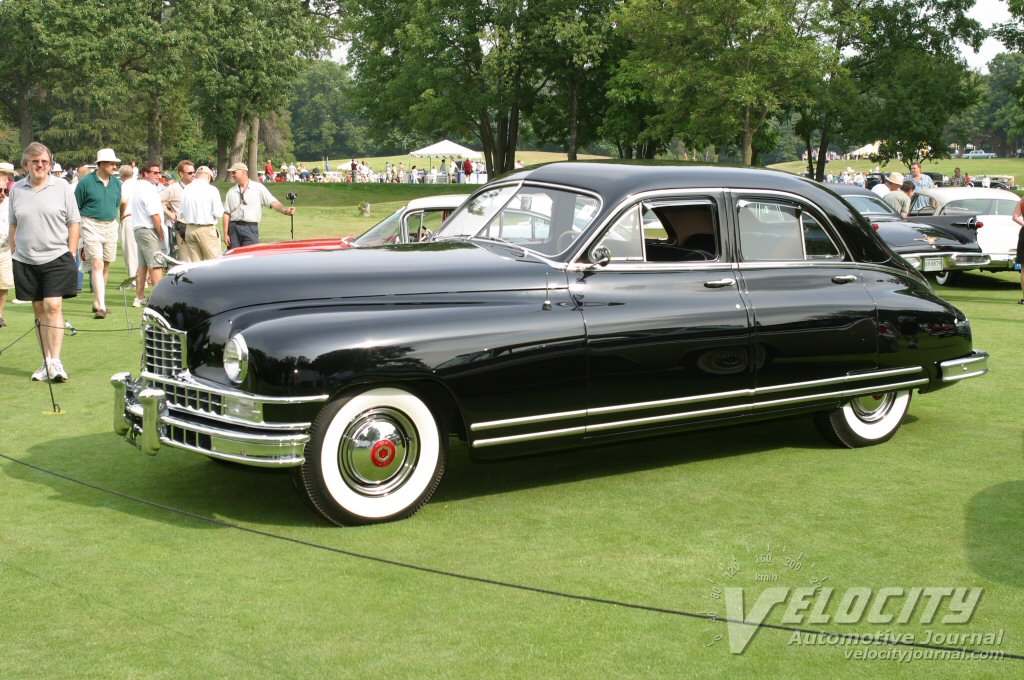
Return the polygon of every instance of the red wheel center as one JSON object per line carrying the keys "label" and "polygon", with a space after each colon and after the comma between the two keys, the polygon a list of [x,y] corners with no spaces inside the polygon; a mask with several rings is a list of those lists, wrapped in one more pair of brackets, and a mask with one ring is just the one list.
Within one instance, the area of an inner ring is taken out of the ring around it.
{"label": "red wheel center", "polygon": [[394,443],[389,440],[380,440],[373,444],[371,448],[370,455],[372,463],[379,467],[386,467],[394,461],[396,454],[396,449]]}

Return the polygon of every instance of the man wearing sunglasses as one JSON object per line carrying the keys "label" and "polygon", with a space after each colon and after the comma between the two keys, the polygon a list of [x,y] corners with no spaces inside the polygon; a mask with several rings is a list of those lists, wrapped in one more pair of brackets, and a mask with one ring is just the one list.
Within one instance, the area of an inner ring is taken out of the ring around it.
{"label": "man wearing sunglasses", "polygon": [[93,310],[95,318],[104,319],[107,315],[105,288],[109,273],[110,264],[116,259],[119,223],[122,212],[122,185],[119,177],[115,176],[120,162],[112,148],[104,148],[97,151],[96,170],[81,178],[75,188],[75,194],[82,219],[82,239],[86,258],[91,264],[93,295],[94,293]]}
{"label": "man wearing sunglasses", "polygon": [[163,187],[160,194],[164,207],[165,224],[170,231],[169,243],[171,256],[177,259],[183,259],[187,261],[185,254],[184,244],[186,232],[186,225],[181,215],[181,207],[183,191],[186,186],[191,183],[195,175],[195,164],[188,160],[181,160],[176,167],[178,179]]}
{"label": "man wearing sunglasses", "polygon": [[136,296],[132,307],[141,307],[145,305],[145,289],[147,276],[155,287],[162,278],[166,261],[158,255],[166,252],[163,218],[163,207],[158,190],[160,177],[162,173],[159,163],[147,163],[140,174],[139,181],[132,200],[131,211],[134,235],[138,250],[139,261],[136,279]]}
{"label": "man wearing sunglasses", "polygon": [[262,207],[268,206],[285,215],[295,215],[295,207],[286,208],[276,200],[265,186],[257,182],[250,181],[248,168],[246,164],[240,162],[233,165],[227,170],[236,184],[229,189],[225,197],[223,222],[224,234],[228,248],[239,247],[260,242],[258,228],[262,215]]}
{"label": "man wearing sunglasses", "polygon": [[26,147],[22,156],[22,164],[29,175],[14,184],[9,196],[10,214],[9,240],[12,256],[17,300],[32,301],[39,329],[44,358],[43,364],[31,377],[38,381],[49,380],[60,382],[69,379],[60,359],[64,330],[62,299],[76,297],[78,272],[73,254],[77,251],[80,233],[80,214],[74,193],[67,181],[49,174],[53,155],[45,145],[34,141]]}
{"label": "man wearing sunglasses", "polygon": [[14,286],[11,254],[8,241],[9,223],[9,206],[7,200],[8,185],[13,182],[14,172],[14,166],[6,162],[0,162],[0,328],[7,326],[3,315],[8,293]]}

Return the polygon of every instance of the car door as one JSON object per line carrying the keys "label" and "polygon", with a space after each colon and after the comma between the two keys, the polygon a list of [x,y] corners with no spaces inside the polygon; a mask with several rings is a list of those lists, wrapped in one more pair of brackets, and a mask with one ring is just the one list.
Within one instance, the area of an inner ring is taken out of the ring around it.
{"label": "car door", "polygon": [[736,236],[740,292],[752,314],[752,334],[755,362],[755,390],[753,404],[755,412],[794,408],[823,401],[838,401],[852,374],[869,375],[877,368],[878,325],[875,304],[865,286],[863,270],[851,259],[823,213],[797,197],[738,193],[734,198],[732,218]]}
{"label": "car door", "polygon": [[662,195],[631,203],[619,211],[588,253],[607,247],[611,258],[605,266],[583,262],[582,270],[570,273],[570,292],[583,316],[586,329],[589,403],[587,437],[617,435],[640,429],[679,427],[698,421],[733,417],[749,410],[753,373],[748,316],[737,287],[737,279],[722,218],[723,194]]}

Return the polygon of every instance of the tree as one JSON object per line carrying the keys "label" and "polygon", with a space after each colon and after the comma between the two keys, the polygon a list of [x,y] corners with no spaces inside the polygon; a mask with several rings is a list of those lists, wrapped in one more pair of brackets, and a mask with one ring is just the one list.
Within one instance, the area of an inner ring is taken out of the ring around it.
{"label": "tree", "polygon": [[799,0],[750,0],[724,3],[719,0],[635,0],[622,9],[623,29],[635,45],[633,57],[644,65],[656,99],[665,106],[665,116],[686,134],[722,141],[740,138],[744,165],[752,163],[756,136],[778,115],[809,98],[808,83],[820,80],[822,49],[815,40],[816,4]]}
{"label": "tree", "polygon": [[352,41],[348,55],[353,67],[357,85],[355,92],[362,116],[370,123],[372,133],[381,138],[392,129],[433,137],[455,137],[474,134],[482,146],[488,173],[492,176],[513,170],[521,119],[543,82],[538,73],[537,59],[529,41],[545,18],[537,5],[524,0],[423,0],[417,3],[400,0],[348,0],[345,5],[344,26]]}
{"label": "tree", "polygon": [[596,140],[604,103],[604,86],[610,72],[604,58],[608,50],[613,30],[610,14],[612,6],[611,0],[591,0],[567,3],[563,0],[546,0],[546,7],[541,11],[546,17],[531,40],[546,84],[539,92],[532,118],[534,130],[543,141],[561,142],[568,153],[568,160],[576,161],[579,145]]}
{"label": "tree", "polygon": [[308,63],[292,85],[291,124],[295,142],[294,153],[299,158],[310,158],[352,156],[360,156],[369,152],[366,126],[350,103],[353,84],[348,68],[340,63],[319,60]]}

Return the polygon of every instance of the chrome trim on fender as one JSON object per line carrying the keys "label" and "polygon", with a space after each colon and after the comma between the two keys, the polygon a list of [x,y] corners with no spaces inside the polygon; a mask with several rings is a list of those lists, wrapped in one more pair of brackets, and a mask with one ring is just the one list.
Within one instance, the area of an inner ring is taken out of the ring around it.
{"label": "chrome trim on fender", "polygon": [[314,395],[303,397],[275,397],[256,394],[228,387],[219,387],[206,382],[201,382],[187,374],[183,374],[178,378],[170,378],[144,371],[139,376],[148,381],[175,385],[185,388],[194,388],[224,396],[243,398],[270,404],[293,404],[323,402],[329,400],[329,395]]}
{"label": "chrome trim on fender", "polygon": [[531,416],[475,423],[470,426],[470,431],[477,431],[502,427],[544,422],[565,418],[573,418],[586,416],[588,412],[586,409],[546,414],[539,416]]}
{"label": "chrome trim on fender", "polygon": [[975,350],[967,357],[941,362],[939,366],[942,382],[949,383],[983,375],[989,371],[988,362],[989,356],[986,352]]}
{"label": "chrome trim on fender", "polygon": [[584,434],[588,428],[582,426],[570,428],[510,436],[476,440],[472,443],[474,448],[479,448],[507,443],[527,441],[579,434]]}

